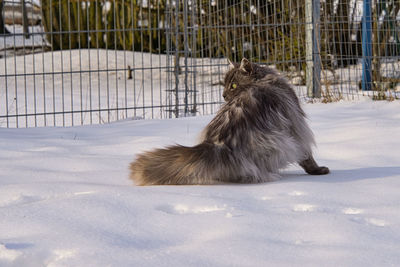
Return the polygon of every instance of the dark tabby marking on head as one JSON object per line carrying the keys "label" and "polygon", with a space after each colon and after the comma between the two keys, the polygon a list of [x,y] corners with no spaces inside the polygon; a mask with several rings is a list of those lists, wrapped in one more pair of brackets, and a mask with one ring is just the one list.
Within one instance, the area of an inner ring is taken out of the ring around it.
{"label": "dark tabby marking on head", "polygon": [[318,166],[312,155],[312,147],[314,143],[313,135],[305,120],[305,114],[294,91],[285,78],[279,75],[275,70],[255,64],[243,59],[240,65],[235,63],[225,76],[223,97],[227,101],[222,106],[214,118],[203,131],[201,142],[194,147],[174,146],[156,150],[139,155],[135,161],[130,164],[131,173],[130,178],[138,185],[154,185],[167,184],[171,185],[190,184],[241,183],[254,183],[271,181],[279,178],[278,171],[291,163],[299,163],[307,173],[317,175],[330,173],[328,168]]}

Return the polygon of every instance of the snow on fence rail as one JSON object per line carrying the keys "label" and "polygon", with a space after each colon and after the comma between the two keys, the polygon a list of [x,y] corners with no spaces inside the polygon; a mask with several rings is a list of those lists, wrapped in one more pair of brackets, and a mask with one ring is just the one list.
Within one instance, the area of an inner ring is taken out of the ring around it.
{"label": "snow on fence rail", "polygon": [[[238,62],[242,57],[274,67],[288,77],[302,101],[316,96],[307,94],[307,66],[313,66],[307,53],[306,30],[312,29],[317,47],[311,52],[321,64],[321,80],[317,83],[321,88],[321,101],[327,102],[342,99],[357,99],[360,94],[362,74],[362,30],[363,0],[326,0],[319,3],[315,0],[238,1],[234,0],[193,1],[151,0],[144,1],[122,0],[105,1],[99,0],[65,1],[55,0],[29,1],[0,1],[0,123],[1,127],[65,126],[110,122],[128,118],[140,119],[155,118],[165,118],[214,113],[222,102],[220,82],[227,68],[226,57]],[[374,0],[372,7],[372,90],[375,98],[397,98],[400,82],[400,2],[393,0]],[[317,22],[306,18],[308,4],[319,5],[319,18]]]}

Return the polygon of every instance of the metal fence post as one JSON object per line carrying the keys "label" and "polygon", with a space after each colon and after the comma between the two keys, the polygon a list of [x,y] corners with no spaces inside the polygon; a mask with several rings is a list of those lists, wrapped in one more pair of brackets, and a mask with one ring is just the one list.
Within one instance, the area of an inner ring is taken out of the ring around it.
{"label": "metal fence post", "polygon": [[306,26],[305,24],[306,30],[306,79],[307,93],[308,97],[321,97],[321,69],[320,46],[320,29],[319,25],[320,21],[320,0],[306,0]]}
{"label": "metal fence post", "polygon": [[188,43],[189,39],[188,34],[188,5],[187,1],[183,1],[183,39],[184,59],[184,78],[185,94],[184,103],[185,107],[184,108],[184,112],[185,116],[187,116],[189,111],[189,98],[188,100],[189,95],[188,76],[188,56],[189,50]]}
{"label": "metal fence post", "polygon": [[20,3],[21,3],[22,13],[23,31],[25,38],[28,39],[29,37],[29,29],[28,24],[27,11],[26,7],[25,0],[21,0]]}
{"label": "metal fence post", "polygon": [[180,65],[179,44],[180,43],[179,32],[179,15],[180,1],[178,0],[176,1],[175,2],[175,26],[174,30],[175,40],[175,64],[174,68],[175,82],[175,117],[178,118],[179,116],[179,83]]}
{"label": "metal fence post", "polygon": [[372,58],[372,19],[371,4],[371,0],[364,0],[363,3],[362,31],[362,91],[371,90],[372,85],[371,80],[372,82],[372,66],[371,62]]}

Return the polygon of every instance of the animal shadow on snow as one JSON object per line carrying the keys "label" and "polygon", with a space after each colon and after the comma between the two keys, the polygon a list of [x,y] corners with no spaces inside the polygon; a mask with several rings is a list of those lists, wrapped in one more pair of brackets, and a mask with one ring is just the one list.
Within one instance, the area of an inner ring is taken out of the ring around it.
{"label": "animal shadow on snow", "polygon": [[300,176],[298,172],[283,172],[281,182],[292,182],[293,180],[300,181],[316,182],[314,181],[331,183],[344,182],[348,182],[360,180],[371,179],[377,179],[386,178],[392,176],[400,176],[400,167],[366,167],[362,168],[343,170],[331,169],[331,173],[327,175],[319,176],[312,176],[305,174],[301,174]]}
{"label": "animal shadow on snow", "polygon": [[30,243],[5,243],[5,248],[9,249],[16,250],[26,249],[34,246],[34,244]]}

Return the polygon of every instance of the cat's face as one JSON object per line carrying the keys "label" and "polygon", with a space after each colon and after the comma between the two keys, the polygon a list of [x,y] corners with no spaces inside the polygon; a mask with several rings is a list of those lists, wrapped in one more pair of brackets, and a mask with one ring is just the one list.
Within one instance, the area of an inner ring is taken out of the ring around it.
{"label": "cat's face", "polygon": [[239,95],[242,91],[248,89],[251,84],[258,78],[257,69],[260,67],[243,58],[240,64],[234,63],[230,63],[230,70],[226,73],[224,81],[224,87],[223,96],[226,102],[232,100],[235,96]]}

